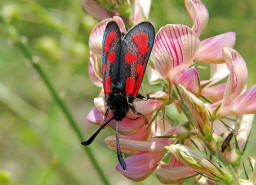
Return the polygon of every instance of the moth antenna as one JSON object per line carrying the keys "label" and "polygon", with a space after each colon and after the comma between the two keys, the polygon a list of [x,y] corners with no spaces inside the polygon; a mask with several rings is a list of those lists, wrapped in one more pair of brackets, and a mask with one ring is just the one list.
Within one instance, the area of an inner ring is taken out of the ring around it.
{"label": "moth antenna", "polygon": [[113,116],[112,118],[111,118],[98,129],[88,140],[81,142],[81,144],[87,146],[85,145],[90,145],[94,140],[96,137],[104,127],[110,123],[114,118]]}
{"label": "moth antenna", "polygon": [[116,125],[116,138],[117,152],[118,160],[123,169],[124,170],[128,169],[127,168],[125,161],[124,161],[122,153],[121,153],[119,141],[118,128],[119,123],[117,120]]}

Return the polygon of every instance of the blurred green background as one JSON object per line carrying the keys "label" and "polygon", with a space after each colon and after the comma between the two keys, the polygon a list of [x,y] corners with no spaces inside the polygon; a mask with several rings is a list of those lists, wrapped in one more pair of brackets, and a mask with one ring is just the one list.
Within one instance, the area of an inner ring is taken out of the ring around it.
{"label": "blurred green background", "polygon": [[[82,149],[76,135],[70,128],[66,120],[53,100],[40,78],[23,55],[4,34],[0,33],[0,179],[0,183],[4,184],[4,178],[12,184],[27,185],[62,185],[102,184],[96,172]],[[98,95],[99,89],[91,83],[87,73],[89,52],[88,43],[88,37],[91,30],[98,22],[84,13],[81,7],[81,0],[65,0],[61,1],[39,0],[0,0],[0,14],[6,17],[17,29],[24,36],[33,52],[40,58],[41,64],[50,77],[55,86],[68,105],[86,137],[90,136],[96,129],[95,125],[89,124],[86,120],[86,115],[93,106],[93,98]],[[210,15],[209,23],[201,38],[202,39],[222,33],[232,31],[237,33],[236,49],[240,52],[247,62],[249,73],[249,87],[256,82],[256,38],[255,34],[256,28],[256,5],[255,0],[203,0],[209,11]],[[117,161],[115,152],[108,149],[104,143],[104,137],[114,133],[110,128],[104,130],[92,145],[95,155],[108,178],[112,184],[128,185],[133,184],[160,184],[154,175],[142,182],[136,183],[125,178],[114,170]],[[150,18],[157,30],[162,26],[168,23],[177,23],[191,25],[192,23],[185,9],[183,0],[153,0]],[[255,156],[255,137],[251,137],[247,151],[251,155]]]}

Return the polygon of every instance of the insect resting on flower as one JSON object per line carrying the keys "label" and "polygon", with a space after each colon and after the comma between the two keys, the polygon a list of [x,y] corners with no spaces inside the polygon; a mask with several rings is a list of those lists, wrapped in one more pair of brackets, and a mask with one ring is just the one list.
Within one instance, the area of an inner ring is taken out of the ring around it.
{"label": "insect resting on flower", "polygon": [[103,37],[102,58],[102,64],[103,84],[106,103],[108,107],[105,114],[105,119],[107,116],[110,109],[114,115],[107,121],[86,141],[82,142],[83,145],[87,145],[91,144],[100,131],[113,120],[116,119],[116,134],[117,154],[119,162],[125,171],[127,168],[120,149],[118,131],[118,122],[125,118],[130,108],[135,114],[142,115],[136,111],[134,107],[133,102],[136,97],[140,97],[138,93],[144,74],[153,45],[155,37],[155,33],[154,28],[150,22],[142,22],[132,28],[123,36],[116,22],[112,21],[107,24]]}

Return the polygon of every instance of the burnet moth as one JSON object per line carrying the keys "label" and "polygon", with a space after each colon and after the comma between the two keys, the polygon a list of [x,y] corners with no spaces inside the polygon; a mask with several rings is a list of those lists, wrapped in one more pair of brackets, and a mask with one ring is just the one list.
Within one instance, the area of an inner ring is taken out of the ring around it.
{"label": "burnet moth", "polygon": [[108,120],[86,141],[82,142],[83,145],[87,145],[91,144],[100,131],[113,120],[116,119],[116,135],[117,155],[120,164],[125,171],[127,168],[120,149],[118,131],[118,122],[125,118],[130,108],[134,113],[141,114],[135,111],[133,104],[134,99],[139,96],[138,93],[144,74],[148,61],[153,45],[155,37],[155,33],[154,28],[150,22],[142,22],[132,28],[123,36],[116,22],[112,21],[107,24],[104,34],[102,46],[102,64],[103,84],[105,96],[105,100],[108,107],[105,116],[106,118],[110,109],[114,115]]}

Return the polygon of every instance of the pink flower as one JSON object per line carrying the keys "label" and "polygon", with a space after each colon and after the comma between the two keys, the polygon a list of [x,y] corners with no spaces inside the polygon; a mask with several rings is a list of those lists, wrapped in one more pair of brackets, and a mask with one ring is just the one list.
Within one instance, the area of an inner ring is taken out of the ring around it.
{"label": "pink flower", "polygon": [[[157,124],[155,121],[148,129],[148,125],[146,125],[138,131],[132,135],[128,136],[120,136],[120,142],[121,150],[125,153],[131,154],[125,161],[127,165],[127,170],[123,170],[119,163],[116,168],[119,172],[128,178],[136,181],[140,181],[144,179],[152,173],[157,167],[164,156],[165,152],[165,146],[172,143],[177,139],[169,138],[154,138],[154,136],[160,136],[174,134],[180,134],[184,132],[184,128],[179,126],[175,128],[171,129],[169,123],[165,122],[159,116],[157,119]],[[107,144],[111,149],[116,150],[116,139],[114,136],[110,136],[105,139]],[[145,136],[147,137],[140,137]]]}
{"label": "pink flower", "polygon": [[245,61],[239,53],[235,50],[227,47],[223,49],[223,57],[229,70],[230,70],[230,74],[227,82],[225,86],[223,98],[219,101],[209,106],[210,111],[213,112],[219,105],[220,107],[216,114],[216,118],[223,117],[232,114],[232,113],[237,115],[250,114],[256,113],[256,85],[255,85],[246,91],[248,73]]}
{"label": "pink flower", "polygon": [[[156,36],[153,52],[155,59],[155,68],[161,78],[169,80],[172,83],[178,83],[182,85],[191,91],[192,86],[192,92],[198,94],[199,92],[199,80],[197,71],[193,69],[193,74],[187,75],[189,76],[184,82],[177,81],[177,79],[180,79],[180,75],[184,75],[187,71],[189,66],[192,65],[194,59],[201,61],[213,63],[222,63],[222,49],[227,46],[229,47],[233,47],[235,43],[235,33],[231,32],[212,37],[207,39],[200,42],[199,36],[207,24],[208,20],[208,12],[206,8],[200,0],[185,0],[185,4],[188,11],[192,19],[194,24],[192,28],[185,25],[178,25],[170,24],[166,25],[161,28]],[[190,87],[187,85],[190,84]]]}

